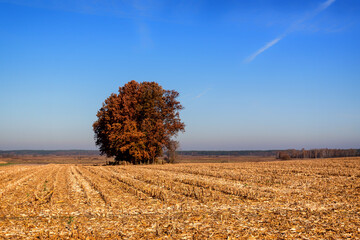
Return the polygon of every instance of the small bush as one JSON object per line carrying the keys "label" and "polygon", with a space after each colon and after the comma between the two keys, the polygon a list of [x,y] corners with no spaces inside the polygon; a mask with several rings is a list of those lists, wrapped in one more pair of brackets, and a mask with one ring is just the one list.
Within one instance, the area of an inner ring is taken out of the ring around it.
{"label": "small bush", "polygon": [[291,160],[291,158],[288,153],[280,153],[279,155],[279,159],[282,160]]}

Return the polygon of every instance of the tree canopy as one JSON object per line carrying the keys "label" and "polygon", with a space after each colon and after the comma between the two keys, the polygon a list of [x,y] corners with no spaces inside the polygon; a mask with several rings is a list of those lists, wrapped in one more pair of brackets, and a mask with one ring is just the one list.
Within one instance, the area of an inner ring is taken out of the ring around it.
{"label": "tree canopy", "polygon": [[184,109],[177,99],[179,93],[173,90],[165,90],[158,84],[154,82],[145,82],[139,83],[133,80],[119,88],[119,94],[113,93],[107,98],[100,109],[97,114],[98,119],[94,122],[93,127],[96,143],[102,155],[110,157],[115,157],[115,162],[126,161],[134,164],[145,163],[153,163],[157,157],[161,155],[164,148],[170,145],[172,137],[176,136],[179,131],[185,131],[185,124],[180,120],[179,110]]}

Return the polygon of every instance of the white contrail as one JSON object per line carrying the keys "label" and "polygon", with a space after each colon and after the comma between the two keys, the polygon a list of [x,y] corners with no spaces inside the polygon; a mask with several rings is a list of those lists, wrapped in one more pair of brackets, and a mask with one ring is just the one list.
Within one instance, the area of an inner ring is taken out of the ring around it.
{"label": "white contrail", "polygon": [[250,62],[256,58],[256,56],[257,56],[269,48],[274,45],[282,39],[284,37],[279,37],[275,39],[268,43],[253,54],[246,59],[245,58],[245,62]]}
{"label": "white contrail", "polygon": [[211,91],[211,88],[208,88],[206,89],[202,92],[193,98],[196,99],[197,99],[201,97],[206,94],[210,89]]}
{"label": "white contrail", "polygon": [[244,60],[245,63],[248,63],[252,61],[260,54],[277,43],[285,37],[296,29],[296,26],[309,19],[312,18],[327,8],[337,0],[328,0],[323,3],[314,11],[310,14],[301,19],[296,22],[290,27],[280,36],[271,41],[266,44],[261,48]]}

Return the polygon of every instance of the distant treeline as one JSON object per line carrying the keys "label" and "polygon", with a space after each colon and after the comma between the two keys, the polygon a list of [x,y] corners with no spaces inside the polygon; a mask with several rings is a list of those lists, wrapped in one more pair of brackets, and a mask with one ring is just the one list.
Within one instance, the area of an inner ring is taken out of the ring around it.
{"label": "distant treeline", "polygon": [[[275,157],[279,159],[292,158],[322,158],[339,157],[343,157],[360,156],[360,149],[322,149],[300,150],[291,149],[287,150],[252,150],[230,151],[177,151],[177,154],[181,156],[246,156],[269,157]],[[42,156],[51,155],[62,156],[77,155],[98,156],[100,155],[99,151],[95,150],[19,150],[1,151],[0,149],[0,157],[8,157],[22,155]]]}
{"label": "distant treeline", "polygon": [[177,151],[178,155],[189,156],[254,156],[269,157],[273,156],[274,158],[279,150],[243,150],[241,151]]}
{"label": "distant treeline", "polygon": [[296,158],[328,158],[345,157],[349,157],[360,156],[360,149],[330,149],[324,148],[326,149],[318,149],[304,150],[306,149],[298,150],[292,149],[290,150],[278,151],[276,155],[277,159],[284,159],[284,160]]}
{"label": "distant treeline", "polygon": [[[271,157],[275,157],[279,150],[244,150],[240,151],[176,151],[177,155],[190,156],[248,156]],[[49,155],[55,155],[59,156],[70,155],[100,155],[99,151],[95,150],[11,150],[9,151],[0,151],[0,156],[6,157],[10,156],[19,155],[36,155],[40,156]]]}
{"label": "distant treeline", "polygon": [[97,156],[100,154],[99,151],[95,150],[11,150],[7,151],[0,151],[0,156],[5,157],[9,157],[17,155],[26,155],[39,156],[54,155],[58,156],[73,155],[92,155]]}

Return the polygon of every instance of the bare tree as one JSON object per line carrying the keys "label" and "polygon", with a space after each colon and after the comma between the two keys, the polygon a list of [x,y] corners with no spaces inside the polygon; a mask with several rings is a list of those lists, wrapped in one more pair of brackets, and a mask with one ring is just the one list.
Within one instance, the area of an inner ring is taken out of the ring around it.
{"label": "bare tree", "polygon": [[177,150],[179,146],[179,142],[174,140],[170,140],[167,145],[166,148],[167,148],[166,157],[167,162],[172,163],[174,163],[176,159],[177,156],[176,151]]}

